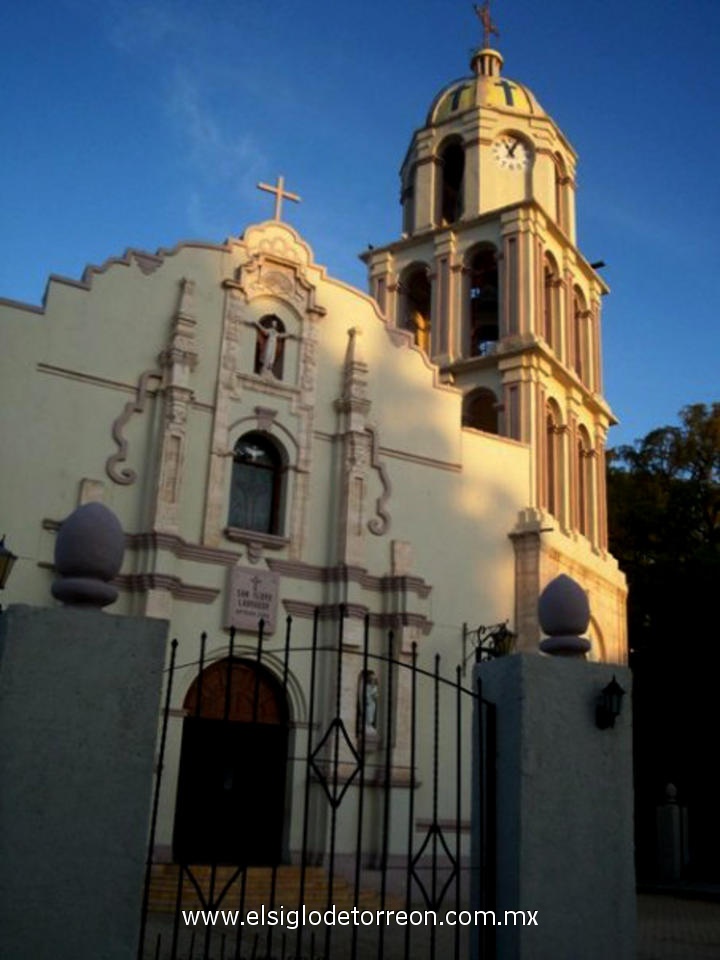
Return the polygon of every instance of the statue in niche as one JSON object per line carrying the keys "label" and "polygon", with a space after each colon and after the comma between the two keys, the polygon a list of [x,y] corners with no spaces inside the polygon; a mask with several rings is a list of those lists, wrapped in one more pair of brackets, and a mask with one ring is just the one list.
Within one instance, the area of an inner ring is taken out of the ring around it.
{"label": "statue in niche", "polygon": [[257,329],[255,364],[254,372],[263,376],[269,376],[279,380],[283,377],[284,341],[289,336],[285,331],[284,325],[278,317],[271,315],[262,318],[259,322],[254,322]]}
{"label": "statue in niche", "polygon": [[363,731],[363,720],[365,736],[377,737],[378,733],[377,721],[379,692],[379,685],[376,673],[372,670],[361,671],[358,677],[357,716],[357,735],[361,738]]}

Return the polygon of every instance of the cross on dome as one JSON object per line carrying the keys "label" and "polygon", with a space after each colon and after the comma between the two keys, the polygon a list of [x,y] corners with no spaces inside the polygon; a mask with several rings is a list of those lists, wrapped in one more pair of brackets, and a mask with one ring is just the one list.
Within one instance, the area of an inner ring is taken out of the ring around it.
{"label": "cross on dome", "polygon": [[487,0],[481,6],[477,4],[474,5],[475,12],[483,27],[483,47],[490,47],[490,39],[493,34],[498,37],[500,36],[499,32],[491,18],[489,0]]}

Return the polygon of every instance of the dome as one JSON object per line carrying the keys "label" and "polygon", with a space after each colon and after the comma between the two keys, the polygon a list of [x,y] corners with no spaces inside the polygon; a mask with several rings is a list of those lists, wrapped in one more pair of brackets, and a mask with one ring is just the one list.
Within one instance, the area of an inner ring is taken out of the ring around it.
{"label": "dome", "polygon": [[518,81],[502,77],[500,73],[503,61],[499,52],[484,47],[474,54],[472,62],[475,75],[456,80],[441,90],[434,100],[428,113],[427,125],[440,124],[471,109],[487,106],[512,113],[544,115],[544,111],[528,88]]}

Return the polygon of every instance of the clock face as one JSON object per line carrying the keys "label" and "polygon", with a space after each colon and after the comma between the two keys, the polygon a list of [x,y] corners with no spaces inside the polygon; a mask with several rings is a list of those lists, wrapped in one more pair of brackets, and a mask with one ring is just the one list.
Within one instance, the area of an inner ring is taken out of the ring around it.
{"label": "clock face", "polygon": [[492,146],[492,150],[495,161],[503,169],[522,171],[529,169],[532,163],[532,148],[528,142],[512,134],[503,134],[495,140]]}

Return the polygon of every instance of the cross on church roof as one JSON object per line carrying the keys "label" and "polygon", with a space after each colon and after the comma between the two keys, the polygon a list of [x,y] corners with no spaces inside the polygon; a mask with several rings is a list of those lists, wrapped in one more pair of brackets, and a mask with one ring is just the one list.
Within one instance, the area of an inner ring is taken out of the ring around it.
{"label": "cross on church roof", "polygon": [[491,35],[500,36],[499,32],[491,18],[489,0],[481,5],[475,4],[474,7],[475,12],[483,27],[483,47],[489,47]]}
{"label": "cross on church roof", "polygon": [[281,221],[282,199],[288,199],[297,203],[301,202],[301,198],[296,194],[284,190],[284,177],[279,175],[276,186],[272,186],[264,183],[257,184],[258,189],[275,194],[275,205],[274,220]]}

